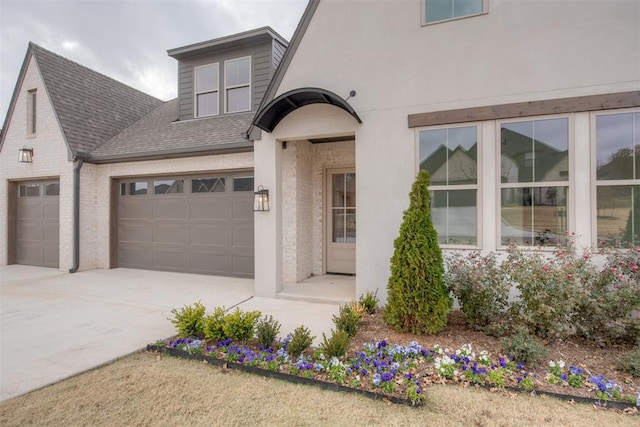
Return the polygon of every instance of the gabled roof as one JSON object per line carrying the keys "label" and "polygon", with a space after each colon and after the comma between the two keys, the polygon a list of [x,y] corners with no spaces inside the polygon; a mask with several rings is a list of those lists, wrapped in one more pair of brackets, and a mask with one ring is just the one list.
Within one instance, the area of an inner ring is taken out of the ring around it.
{"label": "gabled roof", "polygon": [[174,99],[159,106],[150,113],[120,133],[91,152],[88,161],[95,163],[102,163],[186,156],[198,154],[250,151],[254,145],[243,136],[253,117],[253,112],[224,115],[183,121],[177,121],[177,111],[178,99]]}
{"label": "gabled roof", "polygon": [[5,121],[4,129],[7,128],[16,98],[31,57],[34,57],[64,136],[72,153],[88,153],[104,142],[112,138],[160,105],[162,101],[45,49],[33,43],[29,43],[28,49]]}

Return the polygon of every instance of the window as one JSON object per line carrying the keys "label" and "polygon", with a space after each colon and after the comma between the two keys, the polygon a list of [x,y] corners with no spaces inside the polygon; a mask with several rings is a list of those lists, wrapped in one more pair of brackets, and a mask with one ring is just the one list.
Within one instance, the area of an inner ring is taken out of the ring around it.
{"label": "window", "polygon": [[37,110],[36,95],[36,89],[32,89],[27,92],[27,135],[35,135],[37,127],[36,126],[36,114]]}
{"label": "window", "polygon": [[148,185],[147,181],[138,181],[140,182],[121,183],[121,196],[129,195],[133,196],[138,195],[146,195],[147,193]]}
{"label": "window", "polygon": [[249,191],[253,191],[254,185],[254,177],[233,177],[233,191],[236,192]]}
{"label": "window", "polygon": [[60,189],[60,185],[56,182],[57,183],[46,183],[45,186],[45,196],[59,196]]}
{"label": "window", "polygon": [[161,180],[154,180],[154,194],[178,194],[184,192],[184,181],[181,179],[163,179]]}
{"label": "window", "polygon": [[191,185],[192,193],[200,193],[221,192],[225,192],[226,190],[224,177],[213,177],[209,178],[193,178],[191,181]]}
{"label": "window", "polygon": [[439,243],[443,244],[466,245],[478,245],[478,215],[477,204],[478,182],[478,126],[473,126],[462,127],[419,130],[419,156],[420,168],[428,171],[431,177],[431,215],[433,224],[437,231]]}
{"label": "window", "polygon": [[195,80],[195,117],[201,117],[210,116],[218,114],[219,97],[218,93],[219,83],[219,67],[217,63],[194,68]]}
{"label": "window", "polygon": [[512,242],[525,246],[548,245],[555,245],[557,240],[562,237],[567,229],[567,205],[569,166],[569,124],[567,118],[524,121],[504,123],[500,125],[501,183],[501,245],[507,245]]}
{"label": "window", "polygon": [[428,24],[486,13],[487,8],[486,4],[486,0],[423,0],[423,23]]}
{"label": "window", "polygon": [[640,244],[640,112],[630,113],[597,115],[595,122],[596,156],[596,212],[597,236],[598,242],[618,243],[626,247]]}
{"label": "window", "polygon": [[19,196],[20,198],[31,197],[40,197],[40,184],[21,184],[23,185],[19,185]]}
{"label": "window", "polygon": [[226,100],[225,109],[227,113],[230,113],[251,110],[250,75],[250,69],[251,63],[249,56],[244,58],[230,60],[225,62],[225,96]]}

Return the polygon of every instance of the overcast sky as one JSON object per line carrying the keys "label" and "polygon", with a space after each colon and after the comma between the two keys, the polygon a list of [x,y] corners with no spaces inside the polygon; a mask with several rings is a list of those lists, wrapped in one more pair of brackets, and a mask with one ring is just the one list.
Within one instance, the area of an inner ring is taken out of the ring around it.
{"label": "overcast sky", "polygon": [[0,0],[0,124],[4,119],[29,41],[166,101],[175,98],[177,89],[177,61],[167,56],[166,50],[268,25],[289,41],[306,6],[308,0],[50,0]]}

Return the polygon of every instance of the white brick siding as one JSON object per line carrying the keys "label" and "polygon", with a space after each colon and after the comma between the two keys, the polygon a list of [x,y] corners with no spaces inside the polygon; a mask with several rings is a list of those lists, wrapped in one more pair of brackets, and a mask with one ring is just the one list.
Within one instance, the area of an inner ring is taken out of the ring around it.
{"label": "white brick siding", "polygon": [[[6,135],[0,153],[0,197],[2,209],[0,209],[0,265],[6,265],[8,261],[8,246],[15,242],[8,242],[8,185],[10,181],[60,178],[60,228],[59,269],[65,271],[71,267],[72,259],[71,249],[72,241],[72,233],[73,163],[68,160],[68,149],[37,66],[35,59],[31,58],[17,96],[16,102],[6,129]],[[27,90],[37,90],[36,113],[36,135],[27,137]],[[18,162],[18,150],[23,147],[34,148],[33,160],[31,164]]]}

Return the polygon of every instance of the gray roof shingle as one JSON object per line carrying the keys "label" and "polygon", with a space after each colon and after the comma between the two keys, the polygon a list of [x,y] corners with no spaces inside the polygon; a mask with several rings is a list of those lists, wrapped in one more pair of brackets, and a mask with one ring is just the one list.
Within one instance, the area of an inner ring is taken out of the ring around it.
{"label": "gray roof shingle", "polygon": [[184,121],[177,121],[178,111],[177,107],[178,99],[174,99],[161,105],[113,138],[101,145],[91,152],[91,157],[90,161],[101,162],[159,157],[168,157],[193,154],[197,153],[218,152],[229,150],[248,150],[254,145],[243,136],[253,117],[253,112],[217,116]]}
{"label": "gray roof shingle", "polygon": [[74,153],[89,153],[101,144],[117,135],[154,109],[164,103],[160,100],[45,49],[31,42],[29,48],[35,57],[52,103],[69,146]]}

